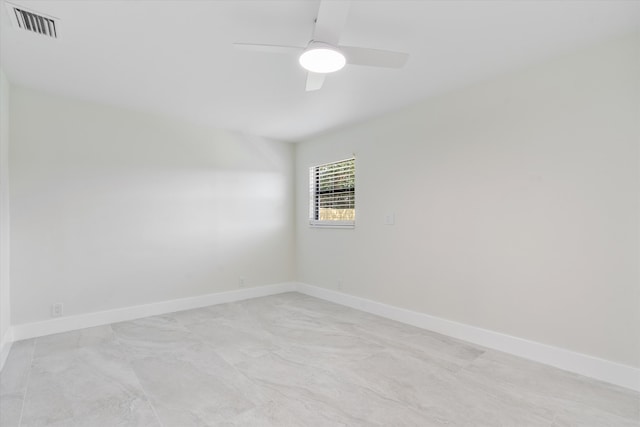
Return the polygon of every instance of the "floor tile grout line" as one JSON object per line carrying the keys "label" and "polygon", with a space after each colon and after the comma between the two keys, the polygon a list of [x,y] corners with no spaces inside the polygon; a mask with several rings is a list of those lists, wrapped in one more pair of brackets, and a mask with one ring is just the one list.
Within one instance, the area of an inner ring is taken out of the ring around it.
{"label": "floor tile grout line", "polygon": [[144,396],[148,403],[156,419],[161,427],[165,426],[164,425],[157,412],[155,407],[146,390],[133,366],[131,366],[131,368],[139,384]]}
{"label": "floor tile grout line", "polygon": [[[137,381],[140,386],[140,388],[156,419],[161,427],[165,427],[159,416],[141,380],[132,364],[132,360],[127,353],[127,362]],[[126,348],[123,346],[117,333],[112,326],[114,324],[109,324],[109,328],[110,328],[113,334],[115,340],[118,345],[126,352]]]}
{"label": "floor tile grout line", "polygon": [[24,392],[18,423],[18,427],[22,426],[22,420],[25,406],[29,388],[29,384],[33,368],[35,357],[36,349],[38,342],[37,337],[34,341],[33,347],[31,355],[31,359],[29,365],[29,370],[27,374],[27,378],[25,383]]}

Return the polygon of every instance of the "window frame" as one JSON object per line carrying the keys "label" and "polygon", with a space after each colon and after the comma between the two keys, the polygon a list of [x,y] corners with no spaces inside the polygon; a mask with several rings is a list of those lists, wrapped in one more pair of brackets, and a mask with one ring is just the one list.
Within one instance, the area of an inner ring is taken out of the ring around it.
{"label": "window frame", "polygon": [[[355,204],[356,199],[355,195],[356,191],[356,167],[355,156],[340,160],[314,165],[309,168],[309,211],[308,215],[309,221],[309,226],[315,228],[355,228],[356,209]],[[319,215],[319,191],[318,168],[329,165],[338,164],[349,161],[353,162],[353,189],[342,190],[341,192],[348,192],[352,194],[353,202],[354,220],[324,220],[316,219]]]}

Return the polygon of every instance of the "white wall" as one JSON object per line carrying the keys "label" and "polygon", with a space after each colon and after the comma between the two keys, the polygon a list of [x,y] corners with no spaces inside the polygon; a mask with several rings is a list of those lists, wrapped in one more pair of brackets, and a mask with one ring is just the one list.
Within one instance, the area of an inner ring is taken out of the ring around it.
{"label": "white wall", "polygon": [[289,144],[199,126],[152,115],[58,97],[19,87],[11,87],[11,221],[12,323],[17,324],[49,319],[52,303],[63,303],[66,316],[211,293],[239,288],[239,277],[244,277],[246,287],[291,281],[293,277],[293,147]]}
{"label": "white wall", "polygon": [[10,87],[9,83],[2,69],[0,69],[0,366],[1,368],[9,346],[10,338],[8,334],[10,323],[10,294],[9,271],[9,182],[8,160],[9,138],[9,109]]}
{"label": "white wall", "polygon": [[[336,289],[342,279],[343,292],[633,366],[640,366],[639,189],[640,93],[640,39],[636,36],[614,41],[432,99],[390,115],[316,138],[297,145],[297,278],[304,283]],[[356,153],[357,224],[355,230],[309,228],[307,170],[312,165],[344,158]],[[394,212],[396,225],[384,225],[384,215]]]}

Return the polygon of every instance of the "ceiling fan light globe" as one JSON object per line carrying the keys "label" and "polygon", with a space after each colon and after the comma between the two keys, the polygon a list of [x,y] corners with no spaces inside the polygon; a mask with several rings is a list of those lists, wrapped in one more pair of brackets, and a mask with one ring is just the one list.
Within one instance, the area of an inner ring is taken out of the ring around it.
{"label": "ceiling fan light globe", "polygon": [[308,71],[316,73],[330,73],[335,72],[343,68],[346,63],[346,58],[342,53],[334,49],[324,48],[311,48],[302,53],[299,58],[299,62],[302,67]]}

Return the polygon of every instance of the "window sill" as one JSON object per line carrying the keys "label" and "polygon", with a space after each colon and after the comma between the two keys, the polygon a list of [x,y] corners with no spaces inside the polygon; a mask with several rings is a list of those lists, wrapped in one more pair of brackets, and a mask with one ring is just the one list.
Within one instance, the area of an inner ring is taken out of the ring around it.
{"label": "window sill", "polygon": [[351,229],[355,228],[355,222],[351,221],[310,221],[308,225],[312,228],[334,228],[347,229]]}

